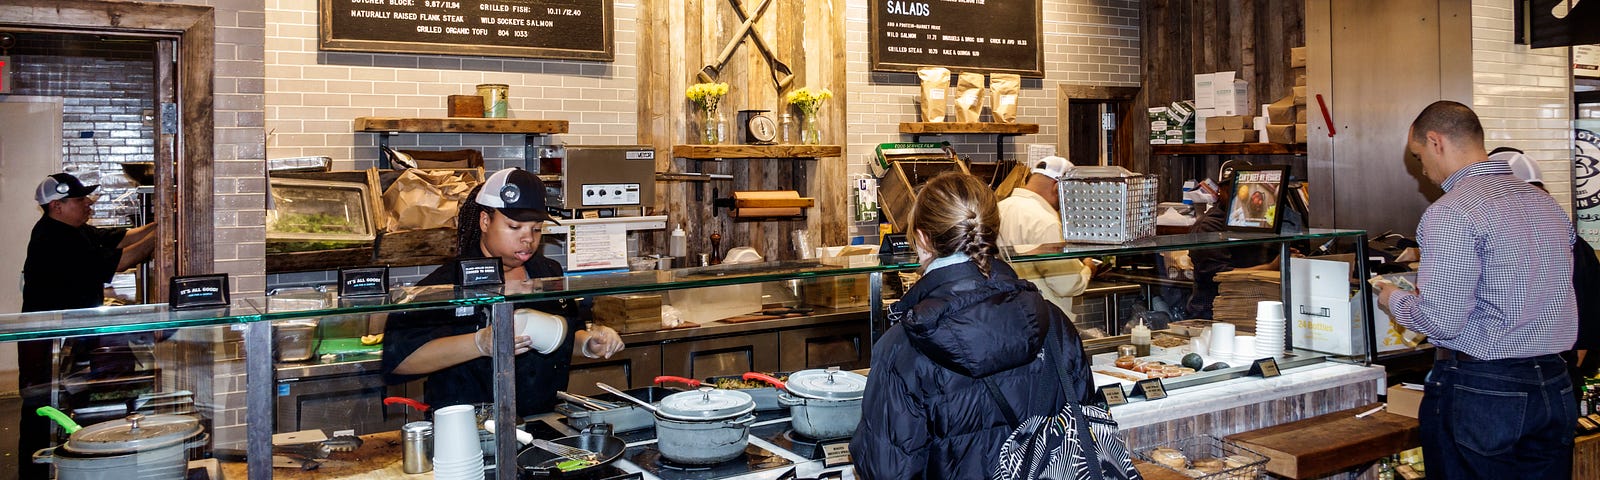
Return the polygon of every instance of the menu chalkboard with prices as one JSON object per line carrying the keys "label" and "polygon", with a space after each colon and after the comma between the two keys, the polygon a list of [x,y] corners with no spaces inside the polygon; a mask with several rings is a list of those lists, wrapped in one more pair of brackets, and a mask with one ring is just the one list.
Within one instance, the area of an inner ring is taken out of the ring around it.
{"label": "menu chalkboard with prices", "polygon": [[522,57],[612,61],[614,57],[612,1],[604,0],[320,0],[320,48],[324,50]]}
{"label": "menu chalkboard with prices", "polygon": [[871,69],[875,70],[912,71],[929,66],[943,66],[958,71],[1013,73],[1034,77],[1043,77],[1042,36],[1042,0],[870,0]]}

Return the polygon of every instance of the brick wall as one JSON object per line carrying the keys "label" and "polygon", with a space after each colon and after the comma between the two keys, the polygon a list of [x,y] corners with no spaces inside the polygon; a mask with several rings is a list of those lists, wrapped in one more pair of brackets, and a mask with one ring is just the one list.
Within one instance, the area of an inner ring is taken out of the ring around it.
{"label": "brick wall", "polygon": [[[1025,79],[1018,103],[1018,123],[1040,123],[1040,134],[1008,138],[1007,157],[1024,158],[1027,143],[1056,144],[1056,88],[1062,84],[1117,86],[1140,86],[1139,2],[1131,0],[1045,0],[1043,6],[1043,39],[1045,74],[1043,79]],[[877,143],[910,142],[912,137],[898,133],[898,123],[921,121],[916,105],[921,86],[914,74],[870,71],[869,46],[868,1],[853,0],[848,4],[846,16],[849,121],[852,126],[849,135],[849,174],[868,173]],[[996,150],[995,138],[991,135],[951,135],[927,138],[931,141],[949,141],[963,154],[977,161],[992,161]],[[859,228],[858,235],[875,235],[875,225]],[[987,99],[983,119],[989,119]]]}
{"label": "brick wall", "polygon": [[[178,0],[164,2],[214,7],[215,24],[213,110],[214,134],[214,238],[215,272],[229,274],[234,297],[260,294],[265,288],[264,261],[265,182],[264,95],[265,88],[264,33],[268,0]],[[245,438],[245,382],[241,333],[233,328],[214,328],[188,332],[192,348],[183,349],[186,365],[210,365],[209,372],[190,372],[203,378],[195,381],[196,401],[212,413],[214,446],[243,449]]]}
{"label": "brick wall", "polygon": [[99,193],[104,201],[96,205],[96,217],[106,219],[108,225],[132,225],[140,207],[136,196],[117,203],[133,186],[120,177],[121,163],[154,160],[154,124],[148,120],[154,108],[154,42],[134,38],[104,41],[98,36],[27,32],[17,34],[18,46],[10,50],[15,70],[13,94],[62,97],[64,102],[62,167],[90,183],[101,183]]}
{"label": "brick wall", "polygon": [[1513,43],[1514,15],[1512,2],[1501,0],[1474,0],[1472,9],[1473,87],[1473,106],[1484,125],[1486,147],[1508,146],[1519,148],[1539,163],[1546,186],[1564,208],[1571,211],[1572,145],[1572,83],[1568,47],[1535,49]]}

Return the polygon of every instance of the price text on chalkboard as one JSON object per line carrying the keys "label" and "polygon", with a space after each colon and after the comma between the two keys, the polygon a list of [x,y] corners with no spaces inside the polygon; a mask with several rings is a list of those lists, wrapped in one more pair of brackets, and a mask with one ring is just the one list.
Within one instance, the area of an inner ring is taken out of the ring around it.
{"label": "price text on chalkboard", "polygon": [[944,66],[956,71],[1000,72],[1043,77],[1041,0],[870,0],[871,69],[876,70],[911,71],[928,66]]}
{"label": "price text on chalkboard", "polygon": [[604,0],[320,0],[320,45],[322,50],[502,56],[612,61],[614,57],[612,1]]}

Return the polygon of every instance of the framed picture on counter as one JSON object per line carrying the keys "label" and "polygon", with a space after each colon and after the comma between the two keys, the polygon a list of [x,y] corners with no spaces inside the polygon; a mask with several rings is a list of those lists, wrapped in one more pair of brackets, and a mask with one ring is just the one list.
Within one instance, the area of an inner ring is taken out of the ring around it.
{"label": "framed picture on counter", "polygon": [[1230,193],[1226,225],[1230,231],[1244,231],[1278,233],[1282,223],[1282,216],[1286,190],[1285,185],[1288,174],[1288,166],[1241,166],[1234,169],[1234,181]]}

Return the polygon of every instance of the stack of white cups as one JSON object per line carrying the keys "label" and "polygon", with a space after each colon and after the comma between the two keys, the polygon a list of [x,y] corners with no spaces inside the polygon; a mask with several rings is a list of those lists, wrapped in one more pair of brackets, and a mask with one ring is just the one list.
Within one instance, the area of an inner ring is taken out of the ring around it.
{"label": "stack of white cups", "polygon": [[440,480],[482,480],[484,476],[483,453],[476,424],[476,415],[473,405],[455,405],[436,410],[434,414],[434,478]]}
{"label": "stack of white cups", "polygon": [[1208,351],[1212,357],[1221,361],[1231,362],[1234,350],[1236,344],[1235,339],[1236,328],[1234,324],[1223,322],[1218,322],[1213,324],[1210,328],[1211,335],[1208,344]]}
{"label": "stack of white cups", "polygon": [[1285,340],[1286,320],[1283,309],[1283,303],[1278,301],[1260,301],[1258,305],[1258,312],[1256,320],[1255,352],[1260,356],[1282,357],[1285,350]]}

